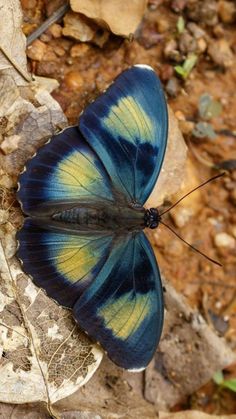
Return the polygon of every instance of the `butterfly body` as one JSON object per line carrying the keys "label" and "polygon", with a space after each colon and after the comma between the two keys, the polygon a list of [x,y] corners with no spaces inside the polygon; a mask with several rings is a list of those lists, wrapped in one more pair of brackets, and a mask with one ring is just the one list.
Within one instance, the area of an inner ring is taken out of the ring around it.
{"label": "butterfly body", "polygon": [[154,186],[161,168],[166,146],[168,122],[166,103],[158,77],[149,66],[137,65],[123,72],[107,90],[84,110],[77,126],[70,127],[55,136],[28,162],[19,180],[18,199],[26,216],[23,227],[18,234],[18,255],[26,272],[31,275],[34,283],[60,304],[71,309],[78,324],[91,338],[100,343],[112,360],[118,365],[129,370],[135,371],[144,369],[152,359],[161,336],[164,309],[162,288],[158,266],[151,246],[143,231],[145,227],[156,228],[160,220],[157,208],[145,209],[144,205]]}
{"label": "butterfly body", "polygon": [[100,207],[84,207],[76,206],[72,208],[63,210],[52,215],[52,220],[69,224],[73,224],[82,229],[101,230],[123,231],[142,230],[145,226],[145,210],[142,206],[138,207],[137,205],[133,206],[121,206],[123,205],[111,206],[113,205]]}

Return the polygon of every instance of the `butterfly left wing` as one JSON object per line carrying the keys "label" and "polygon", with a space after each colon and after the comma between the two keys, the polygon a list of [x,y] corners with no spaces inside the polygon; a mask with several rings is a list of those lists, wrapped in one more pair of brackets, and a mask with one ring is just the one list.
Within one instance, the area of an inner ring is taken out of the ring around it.
{"label": "butterfly left wing", "polygon": [[107,261],[95,279],[78,300],[73,308],[73,313],[79,324],[95,341],[99,342],[113,362],[122,367],[129,370],[142,370],[148,365],[154,354],[161,335],[163,320],[163,297],[159,271],[156,262],[152,249],[144,233],[140,232],[117,240],[117,245],[113,248]]}
{"label": "butterfly left wing", "polygon": [[124,196],[128,202],[137,202],[143,205],[153,189],[163,161],[166,146],[168,122],[166,102],[159,79],[151,67],[143,65],[136,65],[122,73],[107,90],[84,110],[79,121],[79,127],[86,140],[99,156],[111,178],[116,189]]}

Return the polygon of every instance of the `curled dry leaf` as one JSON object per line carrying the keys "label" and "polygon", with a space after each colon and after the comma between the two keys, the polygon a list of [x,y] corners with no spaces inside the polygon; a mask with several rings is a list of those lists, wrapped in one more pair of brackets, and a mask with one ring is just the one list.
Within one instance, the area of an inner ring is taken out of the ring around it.
{"label": "curled dry leaf", "polygon": [[7,258],[4,250],[7,246],[6,240],[2,240],[0,247],[1,290],[0,295],[0,349],[2,357],[0,363],[0,401],[14,403],[23,403],[45,401],[49,406],[56,401],[67,396],[75,391],[89,379],[101,361],[102,353],[79,329],[73,320],[70,311],[63,308],[50,299],[40,290],[34,286],[30,278],[23,274],[18,261],[14,258]]}
{"label": "curled dry leaf", "polygon": [[27,80],[30,80],[30,76],[27,71],[27,62],[25,52],[25,37],[21,29],[22,19],[22,13],[19,0],[0,0],[0,70],[1,74],[7,74],[13,77],[17,85],[22,85],[27,83]]}
{"label": "curled dry leaf", "polygon": [[147,3],[147,0],[130,0],[124,3],[124,0],[70,0],[70,4],[73,11],[80,13],[96,21],[99,25],[109,29],[112,32],[117,35],[124,36],[128,36],[134,33],[138,26],[144,14]]}

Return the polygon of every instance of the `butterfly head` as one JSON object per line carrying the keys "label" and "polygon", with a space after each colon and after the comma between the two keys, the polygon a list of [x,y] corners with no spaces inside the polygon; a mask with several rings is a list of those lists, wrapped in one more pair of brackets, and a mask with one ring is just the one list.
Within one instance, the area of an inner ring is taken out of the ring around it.
{"label": "butterfly head", "polygon": [[160,223],[161,217],[157,209],[158,208],[149,208],[151,209],[147,209],[145,213],[145,226],[150,228],[153,229],[157,227],[158,227],[159,223]]}

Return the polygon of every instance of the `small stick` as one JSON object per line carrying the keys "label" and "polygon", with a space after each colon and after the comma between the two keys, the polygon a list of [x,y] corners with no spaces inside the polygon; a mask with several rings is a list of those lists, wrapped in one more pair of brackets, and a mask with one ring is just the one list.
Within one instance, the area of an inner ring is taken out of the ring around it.
{"label": "small stick", "polygon": [[66,12],[70,10],[70,7],[68,3],[67,3],[63,5],[57,10],[46,20],[33,32],[27,37],[27,46],[28,46],[35,40],[43,34],[51,25],[59,20],[63,17]]}

